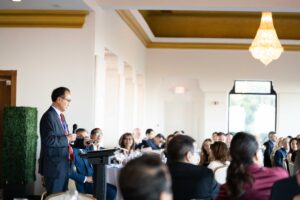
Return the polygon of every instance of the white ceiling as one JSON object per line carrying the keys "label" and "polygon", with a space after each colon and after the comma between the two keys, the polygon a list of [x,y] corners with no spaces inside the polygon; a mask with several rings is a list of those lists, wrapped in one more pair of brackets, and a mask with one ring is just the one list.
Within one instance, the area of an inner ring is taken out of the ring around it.
{"label": "white ceiling", "polygon": [[0,9],[44,9],[53,10],[51,9],[60,10],[89,10],[89,7],[81,0],[23,0],[20,2],[13,2],[10,0],[0,0]]}
{"label": "white ceiling", "polygon": [[0,0],[0,9],[55,9],[78,10],[89,10],[89,7],[83,2],[89,2],[96,1],[98,5],[105,9],[157,9],[161,10],[165,9],[180,10],[203,10],[226,11],[264,11],[266,10],[276,12],[300,12],[300,0],[228,0],[224,1],[216,0],[23,0],[20,2],[13,2],[10,0]]}
{"label": "white ceiling", "polygon": [[300,12],[300,0],[228,0],[224,1],[216,0],[96,0],[100,6],[104,8],[111,9],[157,9],[161,10],[165,9],[180,10],[203,10],[226,11],[262,11],[285,12]]}

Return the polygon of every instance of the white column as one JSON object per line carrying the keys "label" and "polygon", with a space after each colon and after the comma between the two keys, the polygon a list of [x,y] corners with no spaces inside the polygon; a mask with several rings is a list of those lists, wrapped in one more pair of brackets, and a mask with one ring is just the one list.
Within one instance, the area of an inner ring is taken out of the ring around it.
{"label": "white column", "polygon": [[106,75],[105,92],[104,105],[105,103],[104,110],[104,122],[103,127],[104,137],[104,141],[105,147],[114,147],[118,146],[119,132],[119,126],[120,96],[120,82],[121,82],[118,69],[119,67],[118,58],[111,54],[105,55],[106,65]]}
{"label": "white column", "polygon": [[125,65],[125,74],[124,72],[125,78],[125,86],[124,107],[124,111],[123,115],[124,123],[123,125],[124,131],[129,132],[131,132],[132,131],[134,127],[133,128],[134,106],[135,102],[134,101],[134,94],[135,96],[134,89],[134,83],[135,79],[134,76],[134,72],[131,66],[127,65]]}
{"label": "white column", "polygon": [[94,126],[97,127],[103,127],[104,123],[104,110],[105,106],[104,102],[105,98],[106,78],[106,64],[105,60],[104,51],[102,55],[96,55],[95,76],[95,119]]}

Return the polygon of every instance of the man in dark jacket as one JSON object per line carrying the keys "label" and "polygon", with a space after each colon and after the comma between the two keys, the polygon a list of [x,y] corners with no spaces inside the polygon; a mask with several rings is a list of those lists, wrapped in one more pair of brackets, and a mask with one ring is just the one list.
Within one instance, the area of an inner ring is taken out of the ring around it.
{"label": "man in dark jacket", "polygon": [[271,156],[273,149],[277,139],[276,134],[276,133],[272,131],[268,133],[269,140],[263,144],[265,146],[264,157],[264,166],[267,167],[272,167]]}
{"label": "man in dark jacket", "polygon": [[168,160],[168,165],[170,172],[172,180],[172,187],[174,200],[186,200],[195,199],[210,200],[215,198],[218,192],[219,186],[215,180],[213,172],[209,169],[205,167],[197,165],[195,157],[199,157],[199,153],[195,151],[195,140],[189,136],[185,135],[177,135],[167,144]]}

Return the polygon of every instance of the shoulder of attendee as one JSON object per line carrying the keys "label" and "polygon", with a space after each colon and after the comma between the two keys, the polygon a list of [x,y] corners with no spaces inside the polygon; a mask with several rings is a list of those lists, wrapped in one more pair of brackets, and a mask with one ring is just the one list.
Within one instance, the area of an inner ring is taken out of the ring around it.
{"label": "shoulder of attendee", "polygon": [[274,173],[275,176],[283,178],[289,177],[289,176],[288,172],[284,169],[280,167],[275,167],[271,168],[266,168],[273,171],[271,172]]}
{"label": "shoulder of attendee", "polygon": [[213,170],[217,167],[224,165],[218,161],[211,161],[207,167],[208,168],[212,170]]}
{"label": "shoulder of attendee", "polygon": [[226,184],[222,184],[224,185],[221,185],[217,196],[215,200],[229,200],[229,198],[227,194],[226,188]]}

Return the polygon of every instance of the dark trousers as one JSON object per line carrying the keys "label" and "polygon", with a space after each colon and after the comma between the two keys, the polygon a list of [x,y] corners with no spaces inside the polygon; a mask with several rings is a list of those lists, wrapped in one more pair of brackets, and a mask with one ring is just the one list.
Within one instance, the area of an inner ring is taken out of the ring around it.
{"label": "dark trousers", "polygon": [[55,193],[64,192],[68,190],[68,180],[69,180],[68,176],[66,177],[53,178],[51,177],[44,177],[45,185],[47,193],[47,195],[49,195]]}

